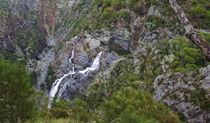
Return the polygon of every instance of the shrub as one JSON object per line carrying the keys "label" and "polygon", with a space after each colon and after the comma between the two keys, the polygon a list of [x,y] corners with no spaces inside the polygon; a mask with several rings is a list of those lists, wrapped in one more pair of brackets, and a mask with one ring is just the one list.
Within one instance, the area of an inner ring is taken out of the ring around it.
{"label": "shrub", "polygon": [[174,55],[174,60],[170,65],[170,67],[173,71],[178,72],[189,72],[193,70],[198,70],[198,68],[206,66],[208,63],[205,58],[204,56],[198,48],[196,48],[196,46],[185,40],[187,39],[183,38],[178,38],[178,39],[171,42],[172,46],[172,49],[171,49]]}
{"label": "shrub", "polygon": [[136,123],[156,123],[160,122],[167,123],[169,122],[174,123],[180,123],[180,122],[176,115],[173,114],[162,104],[155,102],[151,96],[147,93],[141,90],[136,90],[130,87],[122,87],[119,91],[115,92],[111,97],[111,99],[107,101],[102,104],[102,109],[104,112],[104,122],[116,122],[125,123],[129,122]]}
{"label": "shrub", "polygon": [[12,122],[10,123],[19,122],[24,122],[28,119],[32,117],[33,117],[34,111],[34,100],[32,96],[34,92],[34,90],[30,84],[29,77],[29,75],[24,67],[18,64],[11,64],[10,62],[3,60],[0,57],[0,96],[1,94],[0,103],[0,122]]}
{"label": "shrub", "polygon": [[151,15],[147,17],[146,21],[150,23],[152,23],[151,28],[150,26],[151,30],[154,30],[160,27],[161,27],[165,26],[166,20],[158,16],[152,15]]}
{"label": "shrub", "polygon": [[70,116],[70,111],[69,113],[70,107],[70,102],[69,101],[59,100],[57,103],[54,99],[51,107],[50,110],[49,108],[50,114],[51,116],[55,118],[66,118]]}
{"label": "shrub", "polygon": [[113,11],[112,11],[111,7],[106,7],[108,8],[105,8],[101,16],[102,19],[107,19],[111,17]]}
{"label": "shrub", "polygon": [[122,0],[112,0],[111,3],[112,6],[117,10],[121,9],[122,7]]}
{"label": "shrub", "polygon": [[130,14],[124,9],[123,8],[120,12],[119,17],[123,19],[124,21],[129,22],[130,22],[131,18]]}

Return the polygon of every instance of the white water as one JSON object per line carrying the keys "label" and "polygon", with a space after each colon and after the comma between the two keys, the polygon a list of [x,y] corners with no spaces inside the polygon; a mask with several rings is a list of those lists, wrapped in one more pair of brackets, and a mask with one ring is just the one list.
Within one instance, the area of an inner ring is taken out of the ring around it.
{"label": "white water", "polygon": [[[50,92],[50,96],[49,94],[50,98],[49,101],[48,108],[50,108],[54,97],[58,90],[60,84],[64,78],[70,75],[74,75],[75,74],[74,69],[74,64],[72,62],[72,61],[74,57],[74,50],[72,50],[72,54],[70,59],[69,60],[70,64],[72,64],[73,66],[69,73],[65,74],[60,78],[55,81],[52,86],[52,88]],[[92,67],[88,67],[84,70],[79,71],[78,73],[84,74],[89,75],[87,74],[91,71],[93,71],[99,68],[100,62],[100,58],[102,54],[102,52],[100,52],[96,57],[93,62],[91,66]],[[58,94],[58,97],[56,101],[58,101],[60,97],[66,89],[67,85],[67,81],[60,90]]]}
{"label": "white water", "polygon": [[99,62],[102,52],[100,52],[96,57],[93,62],[91,66],[92,67],[88,67],[84,70],[78,72],[84,74],[87,74],[91,71],[93,71],[97,69],[98,69],[100,64],[99,65],[100,60]]}
{"label": "white water", "polygon": [[[67,85],[67,81],[59,91],[58,96],[56,101],[58,101],[61,96],[66,89]],[[72,50],[71,59],[70,57],[69,61],[72,66],[72,70],[71,70],[74,74],[74,65],[72,61],[74,57],[74,50]]]}
{"label": "white water", "polygon": [[54,97],[58,90],[58,88],[63,79],[68,76],[71,75],[75,74],[75,72],[69,72],[68,74],[64,74],[61,78],[56,80],[53,84],[52,88],[50,92],[50,96],[49,94],[50,98],[48,106],[49,109],[51,107],[51,103],[52,103]]}

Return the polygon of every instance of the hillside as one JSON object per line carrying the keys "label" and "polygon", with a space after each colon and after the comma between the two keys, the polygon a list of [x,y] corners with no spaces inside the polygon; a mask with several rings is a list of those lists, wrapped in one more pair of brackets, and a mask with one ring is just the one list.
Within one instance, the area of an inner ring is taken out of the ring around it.
{"label": "hillside", "polygon": [[[31,114],[26,117],[22,116],[20,110],[18,103],[9,103],[17,100],[9,90],[18,85],[7,86],[7,83],[19,82],[16,76],[11,79],[0,79],[0,85],[5,91],[0,92],[0,105],[4,105],[8,104],[9,108],[1,107],[0,110],[7,115],[0,115],[0,122],[79,122],[93,122],[146,123],[179,123],[183,122],[194,123],[209,123],[210,121],[210,46],[210,1],[206,0],[6,0],[0,0],[0,55],[3,59],[0,59],[0,75],[4,78],[10,77],[9,73],[3,71],[15,70],[19,68],[14,65],[20,65],[22,71],[22,66],[26,68],[27,74],[25,78],[30,79],[24,82],[31,84],[30,95],[26,95],[20,99],[34,101]],[[15,69],[3,66],[14,66]],[[14,110],[16,106],[18,110]]]}

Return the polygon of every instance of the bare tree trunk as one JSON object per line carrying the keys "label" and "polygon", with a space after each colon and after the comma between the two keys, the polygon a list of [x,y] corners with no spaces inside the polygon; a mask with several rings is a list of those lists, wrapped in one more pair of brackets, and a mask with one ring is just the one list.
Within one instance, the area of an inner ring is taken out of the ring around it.
{"label": "bare tree trunk", "polygon": [[188,39],[198,46],[202,52],[205,56],[208,61],[210,61],[210,46],[207,41],[200,36],[195,30],[193,26],[182,9],[177,3],[176,0],[169,0],[170,4],[173,9],[177,14],[179,19],[184,27],[186,31],[186,35]]}

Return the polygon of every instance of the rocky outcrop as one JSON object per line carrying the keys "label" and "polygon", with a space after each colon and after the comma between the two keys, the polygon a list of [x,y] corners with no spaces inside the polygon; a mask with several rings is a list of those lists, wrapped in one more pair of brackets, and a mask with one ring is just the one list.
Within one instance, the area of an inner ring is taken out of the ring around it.
{"label": "rocky outcrop", "polygon": [[161,75],[156,78],[153,86],[155,89],[154,99],[165,103],[172,109],[181,113],[186,118],[184,118],[187,122],[192,123],[208,123],[210,120],[210,113],[208,108],[207,108],[210,103],[210,90],[209,92],[210,86],[210,80],[209,82],[210,74],[210,66],[206,66],[208,67],[202,68],[200,69],[198,73],[185,74],[179,73],[173,73]]}
{"label": "rocky outcrop", "polygon": [[54,46],[56,43],[56,39],[52,38],[48,38],[46,39],[48,42],[48,47],[39,55],[39,59],[41,59],[37,61],[37,66],[35,71],[38,73],[39,73],[39,75],[37,79],[37,82],[36,89],[40,90],[38,89],[40,89],[40,85],[43,83],[44,85],[47,74],[48,68],[49,66],[54,64],[55,58],[55,50]]}
{"label": "rocky outcrop", "polygon": [[[34,70],[39,74],[37,88],[40,89],[41,83],[46,84],[45,80],[49,66],[52,65],[57,78],[61,77],[69,72],[73,65],[68,62],[71,55],[71,51],[75,50],[73,62],[75,71],[83,70],[91,65],[94,59],[100,51],[104,51],[100,61],[100,67],[97,71],[92,71],[87,75],[79,73],[69,76],[62,80],[60,88],[67,82],[67,88],[62,97],[66,100],[74,99],[84,92],[87,88],[90,89],[93,82],[101,82],[100,77],[103,77],[104,82],[109,78],[114,66],[123,59],[131,66],[134,74],[138,73],[137,75],[144,79],[144,75],[152,76],[152,74],[159,75],[155,80],[153,84],[155,91],[154,98],[159,101],[164,102],[173,110],[178,112],[189,122],[209,122],[209,109],[205,109],[205,105],[209,104],[210,66],[203,68],[197,73],[184,74],[180,73],[167,73],[170,69],[168,63],[172,63],[174,56],[170,54],[160,56],[158,49],[153,48],[154,44],[161,42],[164,38],[168,41],[184,34],[179,22],[168,13],[163,12],[162,6],[166,10],[170,9],[160,0],[158,1],[158,5],[147,5],[148,1],[142,1],[137,3],[143,4],[135,13],[130,7],[124,7],[122,12],[117,15],[113,14],[117,22],[108,22],[111,27],[106,27],[105,23],[99,25],[104,28],[95,30],[89,25],[89,21],[86,17],[91,17],[91,9],[98,8],[93,4],[95,0],[85,0],[81,1],[77,0],[55,0],[52,9],[50,5],[44,6],[50,1],[44,0],[18,0],[14,1],[10,0],[11,4],[15,6],[11,11],[12,15],[11,22],[7,22],[7,16],[0,15],[3,25],[7,28],[0,28],[0,50],[5,48],[23,58],[26,53],[30,58],[28,64],[30,72]],[[127,22],[123,21],[123,18],[118,18],[124,12],[128,12]],[[82,26],[85,18],[87,19],[88,30],[84,31]],[[96,10],[99,18],[104,6]],[[148,87],[142,83],[143,89],[148,90]],[[17,32],[21,32],[21,39],[18,38]],[[48,37],[46,38],[40,37],[37,33]],[[152,71],[157,69],[160,70],[156,73]],[[38,56],[31,57],[34,53]],[[139,79],[135,74],[134,79]],[[140,44],[150,45],[149,47]],[[43,5],[39,6],[39,1]],[[127,54],[129,58],[124,58]],[[122,73],[116,73],[117,76]],[[110,94],[105,92],[106,96]],[[139,82],[142,80],[136,80]]]}
{"label": "rocky outcrop", "polygon": [[94,71],[89,73],[88,76],[80,74],[75,74],[73,77],[64,79],[61,85],[66,82],[68,83],[67,88],[67,90],[63,93],[62,97],[67,100],[75,98],[83,92],[87,88],[88,84],[89,86],[94,79],[96,74],[101,71],[108,70],[117,61],[122,58],[115,52],[108,49],[113,46],[113,44],[117,45],[120,49],[122,49],[126,51],[129,51],[130,44],[131,40],[131,36],[129,32],[125,29],[124,29],[109,31],[106,29],[100,29],[102,30],[97,30],[96,33],[91,34],[85,33],[82,35],[74,37],[71,41],[65,43],[65,48],[64,48],[60,50],[55,62],[56,66],[56,72],[58,76],[62,76],[63,74],[68,72],[70,70],[69,63],[68,59],[70,58],[71,52],[73,49],[75,50],[73,62],[75,67],[75,71],[82,70],[89,66],[90,66],[93,61],[94,57],[100,52],[98,51],[103,51],[103,54],[100,61],[101,61],[100,68],[98,71]]}

